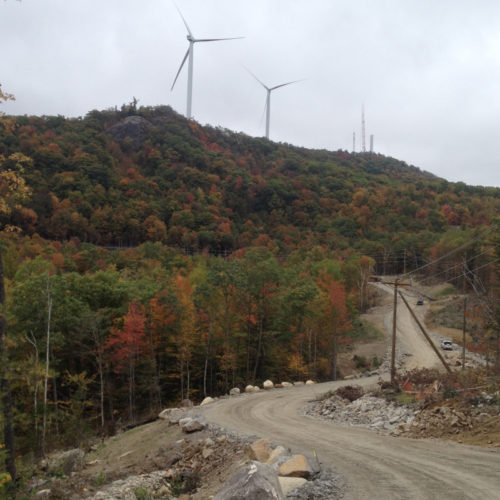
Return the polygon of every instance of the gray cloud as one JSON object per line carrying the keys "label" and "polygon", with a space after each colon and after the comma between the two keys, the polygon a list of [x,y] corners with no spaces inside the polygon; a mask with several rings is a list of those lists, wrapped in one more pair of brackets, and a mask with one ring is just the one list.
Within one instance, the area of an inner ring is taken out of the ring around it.
{"label": "gray cloud", "polygon": [[[429,0],[311,0],[204,0],[185,0],[177,2],[196,37],[246,36],[240,40],[195,45],[193,111],[196,120],[257,136],[264,135],[264,91],[242,67],[248,67],[269,86],[306,77],[306,81],[277,90],[272,96],[271,139],[308,147],[351,150],[354,130],[359,148],[361,103],[365,104],[367,138],[374,133],[376,151],[405,161],[452,181],[500,186],[500,154],[496,139],[500,102],[496,97],[500,74],[500,4],[494,0],[441,0],[437,2]],[[185,114],[186,76],[184,69],[172,93],[169,89],[187,47],[185,28],[172,2],[168,0],[25,0],[0,2],[0,43],[3,48],[0,75],[4,90],[15,93],[17,102],[2,105],[6,113],[81,116],[90,110],[119,106],[136,96],[143,105],[167,104]]]}

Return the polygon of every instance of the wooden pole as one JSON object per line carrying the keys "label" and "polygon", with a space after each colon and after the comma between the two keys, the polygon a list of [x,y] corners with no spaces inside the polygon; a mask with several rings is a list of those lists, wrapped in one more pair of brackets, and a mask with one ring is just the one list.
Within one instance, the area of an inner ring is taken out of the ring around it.
{"label": "wooden pole", "polygon": [[447,371],[450,373],[452,371],[441,354],[432,341],[426,331],[409,305],[407,301],[400,291],[399,294],[410,312],[413,318],[416,322],[420,328],[422,332],[434,351],[437,355]]}
{"label": "wooden pole", "polygon": [[465,368],[465,364],[466,334],[466,313],[467,303],[467,299],[465,296],[464,300],[463,321],[463,335],[462,356],[462,370],[466,369]]}
{"label": "wooden pole", "polygon": [[393,315],[393,323],[392,338],[391,361],[391,384],[393,384],[395,379],[395,352],[396,344],[397,310],[397,303],[398,283],[397,278],[394,283],[394,292]]}

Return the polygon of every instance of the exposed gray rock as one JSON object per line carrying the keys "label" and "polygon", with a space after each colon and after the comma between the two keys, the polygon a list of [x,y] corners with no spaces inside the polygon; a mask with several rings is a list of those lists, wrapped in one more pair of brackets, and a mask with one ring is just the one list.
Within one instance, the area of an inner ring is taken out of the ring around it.
{"label": "exposed gray rock", "polygon": [[297,488],[299,488],[304,485],[308,481],[306,479],[297,477],[279,477],[278,479],[284,495],[286,495],[291,492]]}
{"label": "exposed gray rock", "polygon": [[366,427],[379,430],[391,431],[403,424],[410,424],[415,417],[416,413],[415,409],[408,406],[399,406],[382,398],[375,397],[369,394],[367,394],[351,402],[336,395],[330,397],[324,400],[316,402],[306,408],[306,415],[314,416],[351,426]]}
{"label": "exposed gray rock", "polygon": [[134,146],[136,147],[141,144],[152,125],[150,122],[139,116],[129,116],[122,121],[112,126],[106,130],[106,133],[116,140],[121,141],[127,138],[131,139]]}
{"label": "exposed gray rock", "polygon": [[253,461],[249,464],[232,475],[219,492],[215,496],[213,500],[282,500],[284,497],[277,475],[268,465]]}
{"label": "exposed gray rock", "polygon": [[183,432],[190,433],[200,431],[206,428],[207,424],[205,420],[201,417],[196,417],[194,418],[189,418],[180,420],[179,423]]}
{"label": "exposed gray rock", "polygon": [[232,396],[241,394],[240,393],[240,389],[236,387],[234,388],[232,388],[229,393]]}

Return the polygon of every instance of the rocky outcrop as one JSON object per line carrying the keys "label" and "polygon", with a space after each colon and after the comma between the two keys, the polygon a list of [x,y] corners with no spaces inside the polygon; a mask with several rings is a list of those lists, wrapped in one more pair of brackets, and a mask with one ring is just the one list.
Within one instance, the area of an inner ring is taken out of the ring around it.
{"label": "rocky outcrop", "polygon": [[139,116],[129,116],[122,121],[112,126],[106,130],[106,134],[107,134],[117,141],[122,141],[128,138],[132,143],[134,147],[140,146],[144,140],[148,132],[152,125],[149,121]]}
{"label": "rocky outcrop", "polygon": [[252,462],[232,475],[219,492],[215,495],[214,500],[283,500],[284,496],[278,479],[275,473],[269,466],[253,460]]}

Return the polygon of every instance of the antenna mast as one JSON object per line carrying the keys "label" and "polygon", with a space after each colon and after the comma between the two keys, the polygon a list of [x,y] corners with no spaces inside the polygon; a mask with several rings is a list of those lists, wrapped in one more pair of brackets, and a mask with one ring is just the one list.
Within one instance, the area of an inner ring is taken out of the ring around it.
{"label": "antenna mast", "polygon": [[370,136],[370,153],[373,153],[374,140],[374,136],[372,133]]}
{"label": "antenna mast", "polygon": [[362,115],[361,119],[362,133],[362,152],[365,153],[366,151],[365,132],[365,121],[364,104],[362,104]]}
{"label": "antenna mast", "polygon": [[354,131],[353,133],[353,145],[352,150],[353,154],[355,153],[356,149],[355,150],[356,140],[356,135]]}

